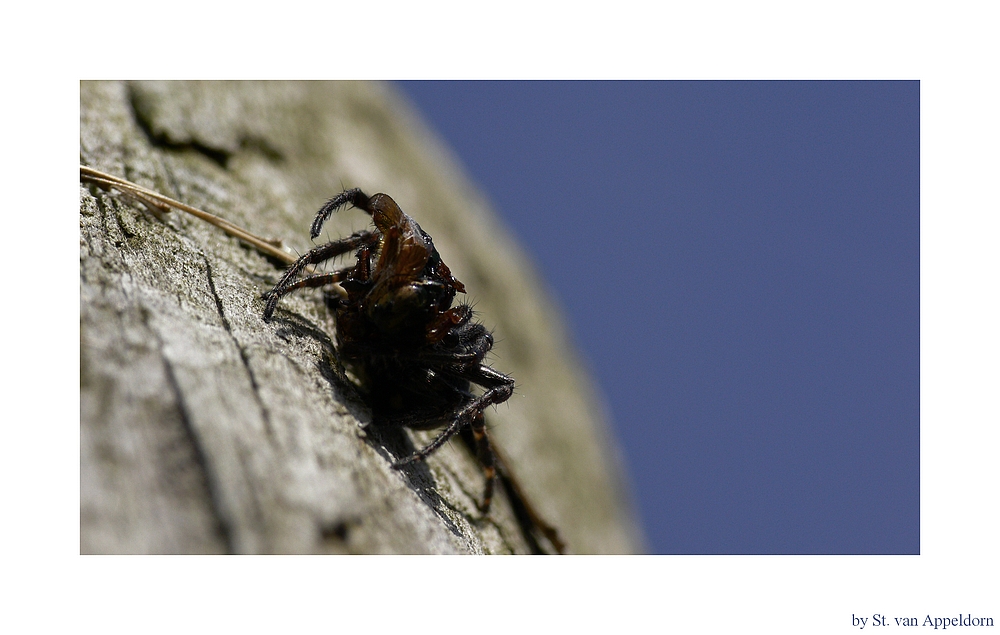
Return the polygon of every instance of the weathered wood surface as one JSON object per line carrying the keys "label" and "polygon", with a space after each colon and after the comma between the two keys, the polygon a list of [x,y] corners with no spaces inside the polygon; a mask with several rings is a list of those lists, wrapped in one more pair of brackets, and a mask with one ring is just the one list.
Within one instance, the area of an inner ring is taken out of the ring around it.
{"label": "weathered wood surface", "polygon": [[[81,552],[95,553],[525,553],[529,549],[502,492],[486,520],[475,510],[484,479],[475,460],[459,442],[450,443],[414,470],[392,471],[390,461],[432,438],[430,434],[362,434],[360,424],[371,420],[366,407],[337,379],[331,365],[333,322],[315,291],[285,298],[273,323],[263,323],[261,294],[279,278],[281,268],[200,220],[175,211],[158,217],[138,204],[90,186],[81,186],[80,243],[81,303]],[[280,238],[299,254],[311,247],[307,228],[316,209],[343,186],[388,193],[429,232],[454,274],[465,283],[483,322],[496,330],[494,365],[518,381],[516,396],[486,416],[491,431],[540,514],[557,527],[574,553],[631,553],[641,546],[601,411],[560,330],[559,319],[527,262],[454,163],[389,86],[369,83],[81,83],[81,163],[123,177],[234,222],[259,235]],[[328,222],[324,237],[335,237],[366,226],[365,214],[345,210]]]}

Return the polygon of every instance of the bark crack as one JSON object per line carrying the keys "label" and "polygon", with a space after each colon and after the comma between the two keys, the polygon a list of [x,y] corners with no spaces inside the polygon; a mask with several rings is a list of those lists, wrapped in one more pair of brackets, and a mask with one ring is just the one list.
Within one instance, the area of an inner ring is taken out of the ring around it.
{"label": "bark crack", "polygon": [[216,305],[217,311],[225,329],[234,343],[250,382],[255,401],[261,413],[264,428],[269,440],[273,444],[277,443],[270,414],[260,397],[260,387],[251,365],[245,349],[236,337],[231,324],[225,312],[222,300],[215,284],[213,270],[208,258],[204,253],[200,253],[205,264],[206,268],[208,284]]}
{"label": "bark crack", "polygon": [[235,553],[231,526],[228,520],[222,512],[217,486],[188,409],[182,389],[177,379],[173,366],[165,352],[164,344],[158,332],[150,323],[148,311],[145,306],[139,305],[143,322],[155,339],[160,356],[164,364],[167,381],[175,397],[180,417],[185,435],[193,450],[195,460],[202,474],[207,491],[212,516],[216,522],[216,532],[222,539],[228,553]]}

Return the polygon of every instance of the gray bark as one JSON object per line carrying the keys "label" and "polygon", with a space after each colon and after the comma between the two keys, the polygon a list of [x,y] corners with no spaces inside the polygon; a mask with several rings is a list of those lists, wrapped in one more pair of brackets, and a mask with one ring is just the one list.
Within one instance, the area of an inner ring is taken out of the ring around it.
{"label": "gray bark", "polygon": [[[474,456],[454,441],[411,470],[391,470],[390,460],[428,442],[434,433],[364,434],[371,413],[333,371],[333,322],[317,291],[303,291],[285,298],[273,323],[263,323],[261,295],[280,277],[281,267],[208,224],[178,211],[157,215],[122,195],[80,186],[81,362],[81,552],[95,553],[525,553],[529,548],[502,491],[486,519],[476,509],[484,479]],[[642,547],[601,408],[564,335],[559,317],[526,259],[452,160],[390,86],[368,83],[86,83],[81,83],[81,163],[122,177],[225,218],[259,235],[280,238],[299,254],[309,249],[308,226],[318,206],[345,186],[389,193],[433,238],[446,263],[467,288],[481,320],[495,330],[494,367],[518,380],[515,396],[486,416],[491,436],[504,451],[527,496],[576,553],[631,553]],[[367,226],[365,214],[342,210],[327,225],[323,241]]]}

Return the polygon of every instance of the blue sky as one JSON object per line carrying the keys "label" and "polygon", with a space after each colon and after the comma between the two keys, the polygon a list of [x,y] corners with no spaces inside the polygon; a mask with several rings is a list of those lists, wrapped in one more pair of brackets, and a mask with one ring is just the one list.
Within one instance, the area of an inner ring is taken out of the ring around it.
{"label": "blue sky", "polygon": [[556,296],[609,405],[652,553],[710,554],[895,554],[919,552],[919,277],[920,91],[918,82],[402,82],[400,87],[456,152],[525,247]]}

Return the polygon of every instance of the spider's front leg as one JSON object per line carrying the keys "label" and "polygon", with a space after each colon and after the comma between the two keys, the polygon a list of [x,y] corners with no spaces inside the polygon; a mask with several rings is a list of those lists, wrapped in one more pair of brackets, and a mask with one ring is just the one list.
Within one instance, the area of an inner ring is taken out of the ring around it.
{"label": "spider's front leg", "polygon": [[318,212],[311,226],[310,234],[313,239],[319,236],[323,225],[337,209],[349,204],[362,209],[371,215],[373,212],[369,203],[369,197],[358,188],[354,188],[342,192],[329,200]]}
{"label": "spider's front leg", "polygon": [[319,274],[296,281],[294,280],[306,266],[321,263],[358,248],[364,245],[371,244],[377,240],[377,234],[371,231],[363,230],[343,239],[331,242],[313,249],[305,254],[292,264],[275,286],[262,296],[267,302],[263,315],[265,320],[270,320],[280,298],[293,290],[304,287],[317,287],[326,284],[343,280],[349,270],[342,270],[327,274]]}

